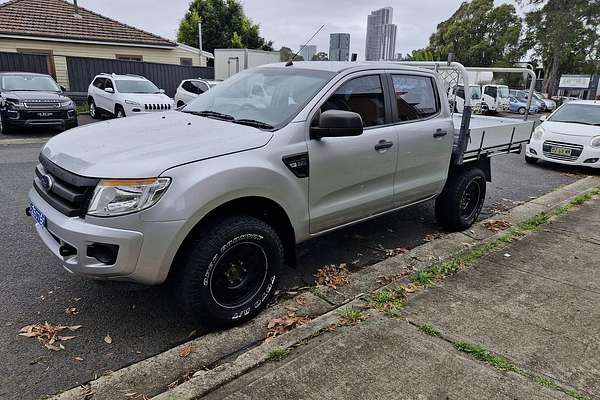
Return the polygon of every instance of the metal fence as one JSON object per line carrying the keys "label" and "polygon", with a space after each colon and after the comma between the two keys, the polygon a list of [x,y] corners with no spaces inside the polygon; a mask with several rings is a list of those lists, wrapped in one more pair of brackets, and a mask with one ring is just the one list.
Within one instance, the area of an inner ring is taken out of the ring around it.
{"label": "metal fence", "polygon": [[29,72],[49,74],[49,67],[48,56],[44,55],[39,55],[15,53],[0,52],[0,72]]}
{"label": "metal fence", "polygon": [[67,65],[70,84],[70,91],[75,92],[87,92],[89,85],[95,76],[100,73],[133,74],[143,76],[155,83],[159,88],[164,89],[169,96],[174,96],[178,86],[183,79],[197,78],[214,79],[214,69],[206,67],[196,67],[144,62],[128,61],[96,58],[76,57],[67,57]]}

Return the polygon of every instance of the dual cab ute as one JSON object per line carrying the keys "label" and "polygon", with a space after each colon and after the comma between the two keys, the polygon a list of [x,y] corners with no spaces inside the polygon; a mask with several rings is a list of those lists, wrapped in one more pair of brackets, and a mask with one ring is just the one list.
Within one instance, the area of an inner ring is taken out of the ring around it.
{"label": "dual cab ute", "polygon": [[391,63],[298,62],[292,65],[274,64],[240,72],[188,104],[180,111],[102,122],[66,132],[50,140],[41,151],[27,213],[35,218],[37,231],[46,245],[70,272],[94,278],[156,284],[173,279],[183,307],[200,320],[226,324],[237,323],[253,317],[267,304],[276,287],[283,264],[295,265],[295,245],[319,235],[421,202],[436,199],[436,219],[448,230],[465,230],[477,220],[486,194],[486,182],[491,179],[490,156],[518,151],[531,135],[532,123],[481,117],[470,129],[470,96],[465,101],[464,115],[451,114],[447,96],[448,86],[439,72],[445,69],[461,72],[468,88],[467,72],[460,64],[434,63],[403,65]]}

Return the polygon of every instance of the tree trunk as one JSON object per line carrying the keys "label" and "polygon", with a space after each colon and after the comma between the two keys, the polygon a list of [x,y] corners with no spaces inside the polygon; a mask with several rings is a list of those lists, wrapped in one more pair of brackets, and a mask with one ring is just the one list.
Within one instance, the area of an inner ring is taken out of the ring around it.
{"label": "tree trunk", "polygon": [[551,64],[550,64],[546,74],[543,87],[543,91],[550,96],[555,96],[558,89],[559,83],[560,52],[555,50],[553,56]]}

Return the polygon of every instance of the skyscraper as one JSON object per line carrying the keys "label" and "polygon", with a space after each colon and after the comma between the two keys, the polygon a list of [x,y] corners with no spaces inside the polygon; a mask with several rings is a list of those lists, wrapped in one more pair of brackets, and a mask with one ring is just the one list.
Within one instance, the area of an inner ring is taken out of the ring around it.
{"label": "skyscraper", "polygon": [[301,51],[300,51],[299,55],[302,56],[305,61],[311,61],[313,56],[317,53],[317,46],[315,45],[306,45],[304,48],[300,47]]}
{"label": "skyscraper", "polygon": [[350,51],[350,33],[330,33],[330,38],[329,61],[349,61]]}
{"label": "skyscraper", "polygon": [[391,60],[395,57],[397,26],[392,23],[393,19],[393,10],[390,6],[378,10],[372,11],[367,20],[367,30],[365,56],[367,61]]}

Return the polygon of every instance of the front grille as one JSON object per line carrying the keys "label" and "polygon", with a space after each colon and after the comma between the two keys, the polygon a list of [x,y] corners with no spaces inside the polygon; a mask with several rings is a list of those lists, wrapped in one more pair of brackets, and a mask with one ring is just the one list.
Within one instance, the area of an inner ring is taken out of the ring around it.
{"label": "front grille", "polygon": [[[40,155],[40,164],[36,167],[33,185],[35,189],[44,200],[61,213],[71,217],[84,217],[95,188],[99,181],[99,179],[83,177],[70,172],[58,166],[50,161],[44,156]],[[49,180],[51,181],[51,185],[43,184]]]}
{"label": "front grille", "polygon": [[33,109],[55,109],[60,108],[60,104],[59,102],[37,101],[34,102],[30,101],[25,101],[24,104],[26,108]]}
{"label": "front grille", "polygon": [[[543,145],[543,153],[545,157],[558,160],[565,161],[569,161],[574,162],[579,158],[583,151],[583,146],[581,145],[561,142],[551,141],[545,141]],[[560,155],[551,153],[551,147],[559,147],[571,149],[571,155]]]}
{"label": "front grille", "polygon": [[171,108],[171,104],[145,104],[144,106],[145,110],[150,111],[159,111],[170,110]]}

